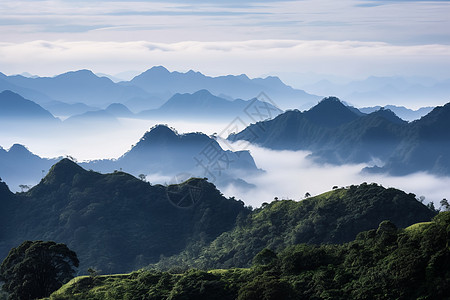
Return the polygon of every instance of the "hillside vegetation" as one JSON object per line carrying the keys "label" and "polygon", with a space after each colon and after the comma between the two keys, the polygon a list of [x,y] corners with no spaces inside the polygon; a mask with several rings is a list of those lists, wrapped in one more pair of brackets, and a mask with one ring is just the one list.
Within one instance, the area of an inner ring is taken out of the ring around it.
{"label": "hillside vegetation", "polygon": [[188,248],[179,255],[161,260],[155,267],[167,269],[174,267],[220,268],[241,267],[248,267],[257,253],[265,248],[278,251],[299,243],[318,244],[344,243],[353,240],[359,232],[376,228],[384,220],[389,220],[398,227],[403,228],[415,223],[430,220],[436,214],[414,198],[415,196],[393,188],[385,188],[376,184],[368,184],[364,183],[358,186],[353,185],[347,188],[336,189],[326,193],[297,202],[291,200],[275,201],[269,204],[265,203],[261,208],[255,210],[246,217],[238,217],[237,225],[233,230],[225,232],[205,247],[197,244]]}
{"label": "hillside vegetation", "polygon": [[277,253],[267,249],[260,252],[253,260],[253,266],[249,269],[234,269],[205,271],[192,269],[180,274],[150,270],[141,270],[130,274],[109,276],[88,276],[76,278],[51,295],[50,299],[212,299],[335,299],[443,299],[450,294],[450,249],[449,245],[450,229],[450,212],[443,212],[436,216],[432,222],[412,226],[406,229],[397,229],[392,222],[384,221],[379,224],[378,228],[360,233],[354,241],[339,245],[316,245],[296,244]]}
{"label": "hillside vegetation", "polygon": [[25,193],[11,194],[4,183],[0,183],[0,212],[2,216],[0,232],[0,258],[3,259],[11,248],[19,245],[25,240],[50,240],[66,244],[77,253],[80,260],[80,273],[84,274],[90,266],[105,273],[128,272],[158,261],[161,255],[169,256],[179,253],[189,244],[201,241],[205,243],[212,240],[222,233],[233,228],[238,214],[246,215],[251,211],[240,201],[225,198],[213,185],[204,179],[193,178],[183,183],[166,186],[154,185],[122,172],[103,174],[85,170],[70,160],[64,159],[52,167],[47,176],[36,186]]}

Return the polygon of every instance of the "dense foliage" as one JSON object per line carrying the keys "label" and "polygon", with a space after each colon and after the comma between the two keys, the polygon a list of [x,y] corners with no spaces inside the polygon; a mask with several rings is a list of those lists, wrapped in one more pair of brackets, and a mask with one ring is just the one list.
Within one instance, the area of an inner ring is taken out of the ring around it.
{"label": "dense foliage", "polygon": [[[1,221],[0,235],[0,259],[6,257],[8,250],[26,240],[52,240],[66,244],[77,253],[81,263],[80,272],[84,274],[90,266],[104,273],[128,272],[158,261],[161,255],[170,256],[182,251],[189,243],[207,243],[222,233],[232,229],[239,214],[246,215],[249,211],[241,201],[226,198],[210,183],[203,179],[193,178],[181,184],[168,186],[152,185],[123,172],[117,172],[105,175],[83,169],[68,159],[64,159],[54,166],[46,177],[36,186],[25,193],[12,194],[4,190],[5,198],[0,199],[2,206],[1,215],[4,207],[8,212]],[[190,204],[180,203],[181,198],[185,200]]]}
{"label": "dense foliage", "polygon": [[7,257],[0,266],[0,281],[4,282],[2,289],[9,293],[9,299],[20,300],[26,300],[46,297],[59,288],[65,283],[72,279],[79,262],[76,253],[67,248],[65,244],[56,244],[55,242],[31,241],[26,241],[16,248],[12,249]]}
{"label": "dense foliage", "polygon": [[403,228],[415,223],[430,220],[436,214],[414,198],[414,194],[407,194],[399,190],[391,188],[387,189],[376,184],[365,184],[336,189],[326,193],[297,202],[291,200],[275,201],[269,204],[265,203],[261,208],[255,210],[246,217],[240,216],[237,221],[237,225],[233,230],[225,232],[205,247],[189,247],[179,255],[161,260],[156,267],[163,269],[168,269],[174,266],[180,267],[215,268],[248,267],[257,253],[265,248],[275,251],[279,251],[289,246],[301,243],[315,244],[328,243],[342,243],[352,241],[360,231],[376,228],[381,221],[389,219],[397,226]]}
{"label": "dense foliage", "polygon": [[237,269],[204,271],[200,270],[189,270],[181,274],[176,274],[151,270],[142,270],[126,275],[104,276],[88,276],[77,278],[52,295],[50,299],[236,299],[244,300],[257,299],[426,299],[443,299],[450,294],[450,212],[442,212],[432,222],[420,223],[400,230],[390,221],[382,221],[378,228],[360,233],[354,241],[339,245],[318,245],[296,244],[276,253],[270,250],[264,250],[255,257],[254,264],[250,269]]}

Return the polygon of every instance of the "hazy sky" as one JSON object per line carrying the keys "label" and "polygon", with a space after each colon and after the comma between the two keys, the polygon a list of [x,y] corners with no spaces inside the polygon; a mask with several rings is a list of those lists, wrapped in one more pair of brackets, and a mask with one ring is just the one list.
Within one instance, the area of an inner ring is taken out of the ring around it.
{"label": "hazy sky", "polygon": [[305,0],[301,1],[207,1],[56,1],[24,0],[14,1],[0,0],[0,72],[8,74],[27,72],[40,75],[52,75],[76,69],[87,68],[97,72],[116,74],[127,70],[143,71],[155,65],[163,65],[172,70],[186,71],[192,69],[211,75],[234,74],[246,73],[253,77],[274,74],[293,84],[300,74],[311,72],[362,78],[371,75],[421,75],[450,79],[450,1]]}

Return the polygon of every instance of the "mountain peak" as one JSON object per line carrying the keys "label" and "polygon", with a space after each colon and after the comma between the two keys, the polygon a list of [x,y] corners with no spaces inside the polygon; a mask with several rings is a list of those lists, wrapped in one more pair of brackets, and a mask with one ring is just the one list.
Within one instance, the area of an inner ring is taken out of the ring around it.
{"label": "mountain peak", "polygon": [[431,112],[421,118],[421,119],[417,121],[415,121],[423,124],[428,123],[439,122],[448,123],[450,118],[450,102],[442,106],[438,106],[434,108]]}
{"label": "mountain peak", "polygon": [[191,95],[206,97],[206,96],[210,97],[208,96],[213,96],[213,94],[206,89],[201,89]]}
{"label": "mountain peak", "polygon": [[67,158],[64,158],[54,165],[51,168],[48,174],[42,181],[46,184],[63,183],[72,184],[73,178],[76,174],[87,172],[75,162]]}
{"label": "mountain peak", "polygon": [[342,103],[340,99],[334,96],[329,96],[324,98],[318,103]]}
{"label": "mountain peak", "polygon": [[354,112],[342,103],[339,98],[335,97],[327,97],[322,99],[318,104],[305,113],[305,116],[312,122],[323,126],[330,127],[337,127],[341,125],[352,121],[358,118],[360,116]]}
{"label": "mountain peak", "polygon": [[159,141],[172,139],[177,137],[178,135],[177,133],[166,125],[160,124],[158,124],[150,129],[150,131],[146,132],[139,142],[139,143],[144,142],[148,143],[149,142]]}
{"label": "mountain peak", "polygon": [[67,72],[56,76],[56,78],[71,77],[80,78],[89,77],[87,78],[95,77],[99,77],[90,70],[84,69],[81,70],[79,70]]}
{"label": "mountain peak", "polygon": [[124,104],[118,103],[113,103],[109,105],[105,110],[115,116],[128,116],[133,114]]}
{"label": "mountain peak", "polygon": [[153,66],[153,67],[149,69],[145,72],[143,73],[147,73],[160,74],[168,74],[171,72],[163,66]]}
{"label": "mountain peak", "polygon": [[49,112],[36,103],[30,100],[26,99],[20,95],[16,93],[9,90],[6,90],[0,93],[0,117],[4,117],[6,119],[25,119],[29,121],[33,118],[37,118],[51,120],[53,121],[57,119]]}
{"label": "mountain peak", "polygon": [[20,99],[25,99],[22,96],[10,90],[5,90],[1,92],[0,95],[2,98],[5,97],[11,98],[12,97]]}
{"label": "mountain peak", "polygon": [[370,115],[375,116],[377,116],[385,119],[393,123],[398,124],[402,124],[407,123],[407,122],[398,117],[392,110],[381,107],[380,109],[370,114]]}
{"label": "mountain peak", "polygon": [[11,154],[31,154],[31,153],[24,145],[18,144],[14,144],[9,150],[8,152]]}

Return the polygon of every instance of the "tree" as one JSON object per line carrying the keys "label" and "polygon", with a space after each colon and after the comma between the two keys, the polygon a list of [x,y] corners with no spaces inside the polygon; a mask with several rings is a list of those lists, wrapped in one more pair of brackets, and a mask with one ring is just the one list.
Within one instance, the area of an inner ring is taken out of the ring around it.
{"label": "tree", "polygon": [[29,190],[31,187],[28,185],[24,185],[22,184],[18,186],[21,188],[21,192],[23,192]]}
{"label": "tree", "polygon": [[146,177],[145,174],[139,174],[138,176],[140,180],[145,181],[146,181]]}
{"label": "tree", "polygon": [[434,212],[436,212],[437,211],[435,207],[433,202],[429,202],[426,206],[431,210]]}
{"label": "tree", "polygon": [[255,256],[253,260],[253,264],[258,265],[268,265],[275,261],[277,258],[277,257],[276,253],[271,250],[267,248],[265,248],[261,251]]}
{"label": "tree", "polygon": [[18,300],[33,299],[47,297],[54,291],[58,289],[65,283],[72,279],[79,262],[76,253],[72,251],[64,244],[60,244],[50,241],[26,241],[16,248],[11,249],[8,255],[0,267],[0,280],[4,282],[3,289],[10,294],[9,298]]}
{"label": "tree", "polygon": [[449,211],[450,209],[450,205],[447,199],[445,198],[440,201],[441,209],[443,211]]}

